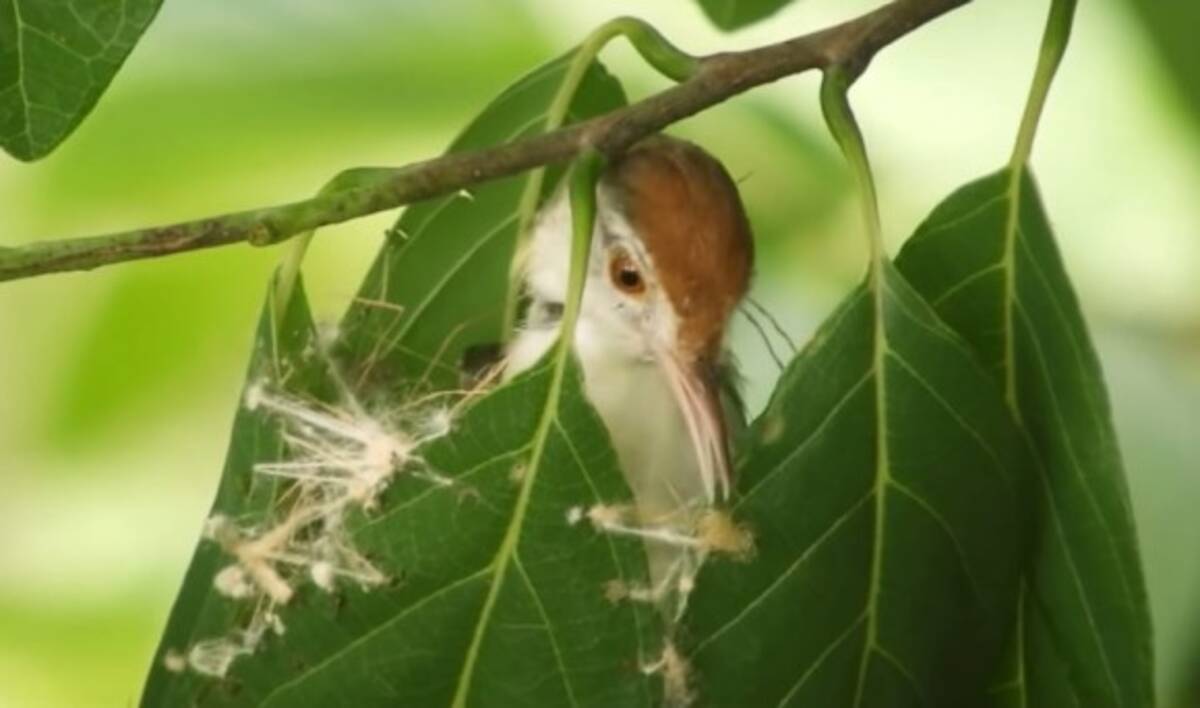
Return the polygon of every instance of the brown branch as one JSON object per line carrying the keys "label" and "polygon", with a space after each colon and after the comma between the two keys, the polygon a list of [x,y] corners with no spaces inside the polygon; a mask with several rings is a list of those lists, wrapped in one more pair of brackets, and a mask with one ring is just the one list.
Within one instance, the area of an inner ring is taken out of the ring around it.
{"label": "brown branch", "polygon": [[293,203],[163,226],[90,237],[39,242],[0,250],[0,281],[71,270],[87,270],[104,265],[236,243],[271,244],[315,228],[402,206],[539,166],[569,160],[585,147],[594,147],[608,154],[616,154],[637,140],[751,88],[812,69],[841,66],[854,75],[863,71],[878,51],[919,26],[971,0],[897,0],[850,21],[794,39],[746,51],[715,54],[699,59],[699,69],[689,79],[627,107],[548,133],[483,150],[451,154],[398,168],[376,170],[361,186]]}

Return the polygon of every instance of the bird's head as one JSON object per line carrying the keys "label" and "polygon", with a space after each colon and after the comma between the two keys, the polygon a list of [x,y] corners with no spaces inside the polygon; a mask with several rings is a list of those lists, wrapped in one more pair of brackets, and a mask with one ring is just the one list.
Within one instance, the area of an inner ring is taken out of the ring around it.
{"label": "bird's head", "polygon": [[[753,262],[753,247],[749,225],[734,182],[716,159],[692,143],[664,136],[642,140],[607,166],[598,187],[596,227],[576,337],[578,345],[636,365],[657,364],[669,380],[692,439],[710,497],[725,493],[729,484],[727,444],[718,377],[725,333],[730,317],[748,288]],[[566,198],[560,197],[546,208],[537,226],[528,259],[528,281],[535,300],[561,303],[566,293],[569,267],[570,216]]]}

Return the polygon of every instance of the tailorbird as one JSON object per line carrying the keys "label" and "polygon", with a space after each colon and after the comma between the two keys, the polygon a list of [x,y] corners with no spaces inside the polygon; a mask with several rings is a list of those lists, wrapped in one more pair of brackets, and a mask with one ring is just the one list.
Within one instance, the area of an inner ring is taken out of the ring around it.
{"label": "tailorbird", "polygon": [[[727,395],[732,389],[724,341],[729,319],[748,289],[753,263],[753,245],[749,224],[735,184],[721,164],[701,148],[683,140],[657,135],[639,142],[608,164],[598,183],[596,221],[574,346],[582,367],[586,395],[603,420],[636,503],[638,521],[646,525],[693,526],[698,514],[729,494],[731,482],[729,436],[733,407]],[[539,211],[524,261],[524,281],[530,302],[523,324],[506,350],[506,379],[535,364],[555,341],[568,286],[572,232],[569,201],[563,188]],[[647,543],[652,582],[666,579],[672,550]]]}

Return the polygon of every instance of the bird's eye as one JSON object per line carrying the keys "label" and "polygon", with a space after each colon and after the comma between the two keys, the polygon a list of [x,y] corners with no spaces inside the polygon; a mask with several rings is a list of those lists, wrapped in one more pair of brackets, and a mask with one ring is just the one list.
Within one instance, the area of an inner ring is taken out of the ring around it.
{"label": "bird's eye", "polygon": [[626,251],[618,249],[614,254],[609,263],[609,272],[611,281],[618,290],[631,295],[640,295],[645,291],[646,285],[641,273],[634,261]]}

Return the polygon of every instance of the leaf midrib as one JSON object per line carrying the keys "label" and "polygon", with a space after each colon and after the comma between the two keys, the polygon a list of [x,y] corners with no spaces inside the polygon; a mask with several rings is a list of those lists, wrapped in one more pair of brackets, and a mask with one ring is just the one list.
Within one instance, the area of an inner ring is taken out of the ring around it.
{"label": "leaf midrib", "polygon": [[884,527],[886,520],[886,488],[891,479],[890,462],[887,435],[887,420],[885,358],[888,349],[884,306],[884,257],[877,251],[871,266],[870,284],[873,306],[872,368],[874,373],[876,408],[876,472],[873,482],[874,508],[874,543],[872,549],[871,573],[868,594],[866,637],[860,659],[854,703],[855,708],[862,705],[867,670],[871,653],[878,648],[878,600],[885,540]]}
{"label": "leaf midrib", "polygon": [[[1015,344],[1015,319],[1020,308],[1030,340],[1044,373],[1048,371],[1041,343],[1019,300],[1016,288],[1017,245],[1025,251],[1060,321],[1064,319],[1056,296],[1031,254],[1020,224],[1022,188],[1022,179],[1026,165],[1012,165],[1009,170],[1009,181],[1004,194],[1009,206],[1006,217],[1003,266],[1005,271],[1004,310],[1005,357],[1004,361],[1006,402],[1018,423],[1025,429],[1020,409],[1020,398],[1017,388]],[[1116,697],[1122,694],[1113,672],[1108,647],[1102,639],[1095,621],[1091,600],[1085,592],[1071,548],[1067,540],[1053,492],[1045,476],[1046,469],[1039,453],[1037,472],[1050,503],[1049,508],[1085,614],[1110,688]],[[1103,528],[1107,546],[1115,558],[1121,579],[1120,585],[1127,599],[1131,599],[1128,574],[1117,550],[1108,519],[1101,511],[1090,486],[1082,476],[1070,436],[1063,434],[1063,440],[1072,468],[1080,479],[1090,508]],[[1061,417],[1060,406],[1052,382],[1045,381],[1056,417]],[[1078,344],[1069,328],[1064,327],[1064,335],[1070,339],[1072,351],[1078,357]],[[1024,645],[1017,647],[1019,663],[1024,664]]]}
{"label": "leaf midrib", "polygon": [[[541,470],[542,460],[551,428],[557,420],[562,387],[570,348],[566,340],[560,338],[556,348],[552,366],[550,385],[546,397],[546,402],[531,445],[532,453],[528,469],[521,481],[521,486],[511,519],[496,555],[488,567],[493,569],[494,577],[491,583],[460,673],[451,705],[455,708],[465,707],[482,641],[501,590],[504,584],[509,566],[515,555],[533,487]],[[564,683],[569,680],[564,675]]]}
{"label": "leaf midrib", "polygon": [[1020,208],[1019,197],[1021,176],[1023,165],[1013,165],[1009,171],[1009,181],[1005,192],[1008,205],[1005,224],[1003,251],[1001,262],[1004,273],[1004,307],[1003,317],[1004,355],[1004,390],[1005,400],[1012,414],[1019,425],[1024,426],[1017,391],[1017,384],[1014,327],[1014,312],[1016,300],[1015,252],[1019,229],[1018,221]]}

